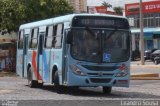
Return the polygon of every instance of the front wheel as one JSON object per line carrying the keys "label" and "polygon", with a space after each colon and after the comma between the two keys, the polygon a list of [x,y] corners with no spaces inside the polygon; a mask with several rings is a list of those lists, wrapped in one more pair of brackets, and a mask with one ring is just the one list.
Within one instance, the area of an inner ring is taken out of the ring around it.
{"label": "front wheel", "polygon": [[27,77],[28,81],[28,86],[31,88],[36,88],[38,84],[38,82],[32,79],[32,75],[31,66],[28,71]]}
{"label": "front wheel", "polygon": [[54,85],[56,92],[60,94],[64,91],[63,86],[59,85],[59,81],[58,72],[57,70],[54,75]]}
{"label": "front wheel", "polygon": [[158,61],[156,60],[154,61],[156,65],[158,65]]}
{"label": "front wheel", "polygon": [[111,94],[112,88],[113,87],[103,87],[103,93],[106,94]]}

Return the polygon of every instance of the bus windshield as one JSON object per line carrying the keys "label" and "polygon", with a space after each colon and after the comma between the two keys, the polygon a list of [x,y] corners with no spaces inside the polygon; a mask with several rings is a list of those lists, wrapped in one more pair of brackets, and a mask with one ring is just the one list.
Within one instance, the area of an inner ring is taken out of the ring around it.
{"label": "bus windshield", "polygon": [[72,29],[73,35],[73,41],[71,45],[71,54],[73,58],[82,61],[84,61],[98,63],[103,63],[107,62],[108,63],[119,62],[123,62],[128,60],[130,56],[130,48],[129,35],[129,31],[124,30],[112,29],[103,29],[79,28],[74,28]]}

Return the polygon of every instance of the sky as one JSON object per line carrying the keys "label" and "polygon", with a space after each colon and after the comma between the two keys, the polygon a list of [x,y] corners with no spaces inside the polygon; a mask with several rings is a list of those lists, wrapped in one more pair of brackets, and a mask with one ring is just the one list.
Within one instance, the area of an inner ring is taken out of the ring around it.
{"label": "sky", "polygon": [[[99,6],[104,2],[102,1],[106,1],[106,2],[111,4],[113,7],[118,6],[124,7],[124,4],[135,3],[141,1],[139,0],[87,0],[87,5],[90,6]],[[157,1],[155,0],[142,0],[143,2],[150,1]]]}

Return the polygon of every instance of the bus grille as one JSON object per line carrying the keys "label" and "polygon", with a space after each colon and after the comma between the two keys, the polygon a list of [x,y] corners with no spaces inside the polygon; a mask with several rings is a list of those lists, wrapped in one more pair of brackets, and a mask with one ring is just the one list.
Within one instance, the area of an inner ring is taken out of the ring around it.
{"label": "bus grille", "polygon": [[98,78],[90,78],[90,81],[93,83],[108,83],[112,80],[110,79],[102,78],[104,79],[100,78],[102,79]]}
{"label": "bus grille", "polygon": [[102,73],[101,75],[98,73],[87,73],[88,75],[95,76],[114,76],[114,74],[112,73]]}
{"label": "bus grille", "polygon": [[82,65],[83,67],[89,70],[98,71],[113,71],[119,68],[117,67],[119,66],[94,66]]}

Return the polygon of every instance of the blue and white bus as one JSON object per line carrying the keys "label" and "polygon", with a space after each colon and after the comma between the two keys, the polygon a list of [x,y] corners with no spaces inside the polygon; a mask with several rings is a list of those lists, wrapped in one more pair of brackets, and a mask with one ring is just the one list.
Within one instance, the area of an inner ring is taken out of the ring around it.
{"label": "blue and white bus", "polygon": [[75,87],[93,87],[102,86],[104,93],[111,93],[112,87],[129,87],[130,77],[130,57],[131,47],[130,43],[131,41],[131,37],[130,30],[128,22],[126,18],[121,16],[108,15],[104,14],[70,14],[72,15],[67,15],[53,18],[36,22],[24,24],[20,26],[19,33],[19,39],[17,45],[17,74],[23,77],[27,77],[29,86],[32,87],[36,87],[37,85],[48,84],[53,84],[55,87],[57,92],[61,92],[64,86]]}

